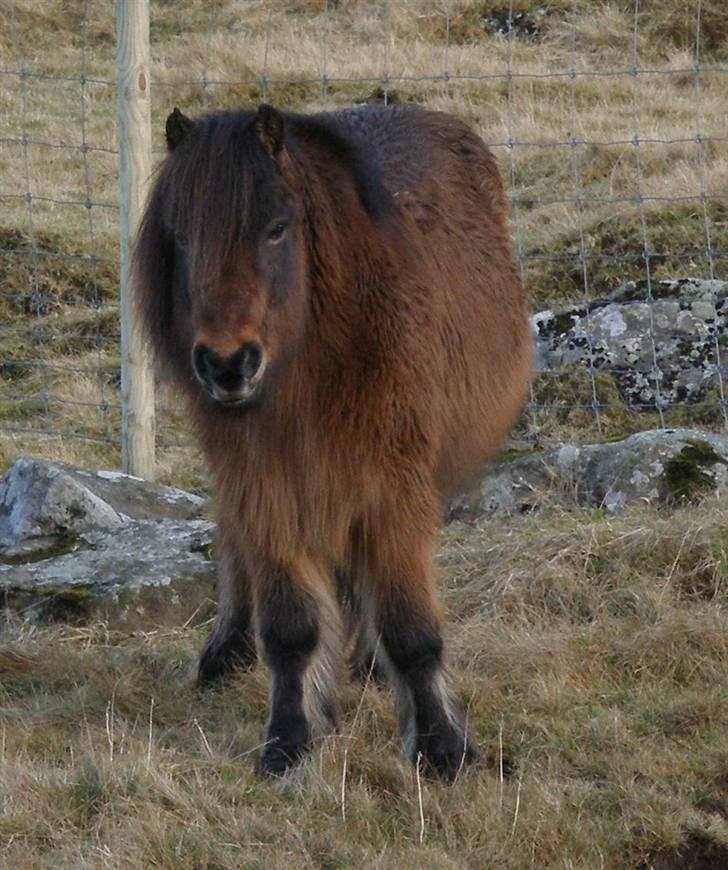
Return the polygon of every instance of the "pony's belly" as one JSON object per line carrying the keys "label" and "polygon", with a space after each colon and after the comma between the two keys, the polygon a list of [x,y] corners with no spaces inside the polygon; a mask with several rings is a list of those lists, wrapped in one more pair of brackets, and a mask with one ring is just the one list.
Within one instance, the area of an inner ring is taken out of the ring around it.
{"label": "pony's belly", "polygon": [[435,476],[436,487],[442,496],[447,497],[457,494],[482,471],[484,465],[496,455],[514,424],[526,395],[532,367],[533,350],[530,334],[525,337],[519,353],[514,355],[511,366],[499,369],[499,381],[495,383],[489,375],[493,370],[486,366],[472,379],[480,385],[480,389],[472,388],[461,394],[445,412],[445,421]]}

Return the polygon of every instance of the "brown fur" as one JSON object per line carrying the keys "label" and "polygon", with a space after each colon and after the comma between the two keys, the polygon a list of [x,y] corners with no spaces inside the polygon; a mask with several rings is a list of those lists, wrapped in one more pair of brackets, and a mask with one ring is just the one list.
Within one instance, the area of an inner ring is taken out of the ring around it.
{"label": "brown fur", "polygon": [[[188,394],[191,411],[214,481],[218,512],[239,569],[226,570],[227,584],[254,591],[277,565],[294,586],[318,600],[317,614],[331,611],[332,565],[344,572],[378,636],[386,613],[425,626],[440,637],[431,558],[443,502],[496,453],[522,402],[531,365],[526,298],[509,249],[502,187],[493,157],[475,134],[452,116],[398,107],[309,117],[274,114],[284,122],[278,135],[266,108],[263,147],[248,144],[258,164],[242,179],[218,157],[240,140],[260,136],[261,118],[252,113],[221,113],[198,124],[162,165],[136,248],[136,275],[142,319],[158,357]],[[224,357],[252,338],[260,342],[266,358],[266,392],[260,405],[240,413],[220,413],[190,374],[191,345],[201,341]],[[250,227],[263,223],[264,193],[256,201],[258,175],[296,205],[288,230],[282,301],[258,261],[269,254]],[[183,235],[188,304],[179,302],[181,280],[169,265],[179,254],[174,234]],[[338,628],[332,631],[325,657],[334,658]],[[235,189],[237,211],[225,201],[227,188]],[[236,596],[222,589],[221,604]]]}

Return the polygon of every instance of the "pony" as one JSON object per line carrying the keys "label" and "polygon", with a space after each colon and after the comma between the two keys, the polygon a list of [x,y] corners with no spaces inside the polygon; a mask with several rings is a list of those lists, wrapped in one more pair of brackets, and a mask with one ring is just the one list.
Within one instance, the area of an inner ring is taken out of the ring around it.
{"label": "pony", "polygon": [[236,668],[252,666],[259,650],[269,670],[269,713],[259,771],[281,775],[305,756],[313,740],[336,729],[336,682],[349,638],[355,638],[353,666],[360,672],[380,668],[397,691],[403,747],[408,757],[449,781],[478,757],[447,675],[432,561],[444,504],[498,449],[519,411],[533,361],[526,297],[509,245],[504,192],[494,158],[478,135],[455,117],[414,107],[361,107],[309,115],[284,112],[262,103],[257,109],[213,112],[192,121],[175,108],[166,123],[167,153],[155,176],[136,241],[133,263],[137,316],[158,364],[186,397],[191,419],[209,465],[217,509],[218,612],[199,660],[199,683],[205,685]]}

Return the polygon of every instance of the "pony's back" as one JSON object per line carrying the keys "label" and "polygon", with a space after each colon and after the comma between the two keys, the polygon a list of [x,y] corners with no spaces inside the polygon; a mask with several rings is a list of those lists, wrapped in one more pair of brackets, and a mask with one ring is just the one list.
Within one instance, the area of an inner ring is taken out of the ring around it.
{"label": "pony's back", "polygon": [[[426,286],[431,295],[432,331],[421,338],[430,347],[425,350],[438,360],[439,384],[422,385],[430,391],[430,412],[438,416],[440,449],[436,478],[441,494],[450,494],[497,451],[523,399],[531,366],[532,348],[527,323],[527,298],[512,257],[507,233],[505,197],[495,160],[478,135],[452,116],[411,107],[374,108],[366,107],[331,114],[331,120],[372,153],[373,163],[408,224],[412,267],[427,273]],[[441,395],[432,395],[433,386]]]}

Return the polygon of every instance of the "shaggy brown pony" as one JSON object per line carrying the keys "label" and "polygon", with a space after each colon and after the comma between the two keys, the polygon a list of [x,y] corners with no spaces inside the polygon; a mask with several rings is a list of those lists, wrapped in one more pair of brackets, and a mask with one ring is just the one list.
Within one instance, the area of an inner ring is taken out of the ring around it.
{"label": "shaggy brown pony", "polygon": [[398,691],[404,749],[448,779],[477,756],[445,680],[441,623],[433,583],[433,556],[443,500],[493,456],[519,410],[531,365],[526,299],[508,246],[503,189],[492,155],[472,130],[451,116],[408,107],[363,107],[309,116],[285,113],[262,104],[257,111],[217,112],[192,121],[175,109],[166,124],[169,153],[158,171],[136,246],[135,271],[140,318],[158,360],[184,391],[215,482],[219,528],[219,606],[215,626],[200,656],[199,675],[202,684],[255,657],[256,642],[271,672],[270,712],[260,770],[280,774],[302,757],[316,735],[329,733],[336,723],[335,678],[345,639],[342,620],[357,634],[356,655],[360,668],[375,657]]}

